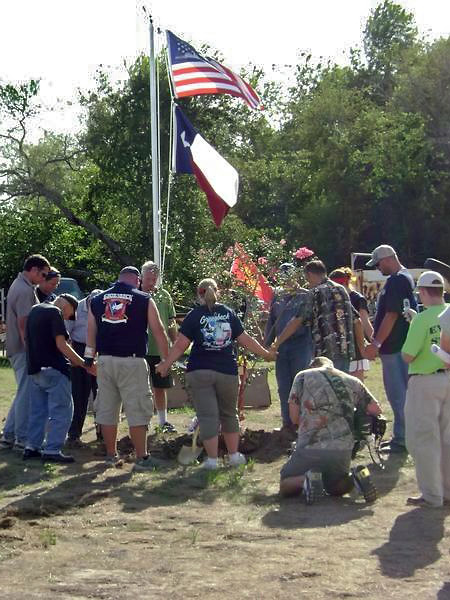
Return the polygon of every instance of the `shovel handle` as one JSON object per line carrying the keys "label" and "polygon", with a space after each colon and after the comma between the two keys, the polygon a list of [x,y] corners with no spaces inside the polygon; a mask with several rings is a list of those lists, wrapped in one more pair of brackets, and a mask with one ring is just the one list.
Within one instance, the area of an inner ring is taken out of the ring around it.
{"label": "shovel handle", "polygon": [[197,445],[197,441],[199,434],[199,428],[198,423],[193,433],[192,440],[192,449],[193,451],[196,449]]}

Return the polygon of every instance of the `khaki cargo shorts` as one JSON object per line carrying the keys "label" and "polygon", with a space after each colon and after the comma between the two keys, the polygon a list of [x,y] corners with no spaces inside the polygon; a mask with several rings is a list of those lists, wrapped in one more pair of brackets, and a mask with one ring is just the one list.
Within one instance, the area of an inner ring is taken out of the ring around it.
{"label": "khaki cargo shorts", "polygon": [[152,395],[149,383],[147,363],[144,358],[134,357],[119,357],[103,355],[98,357],[97,374],[98,391],[95,403],[96,422],[102,425],[116,425],[119,421],[121,406],[123,406],[129,426],[148,426],[153,413],[153,406]]}

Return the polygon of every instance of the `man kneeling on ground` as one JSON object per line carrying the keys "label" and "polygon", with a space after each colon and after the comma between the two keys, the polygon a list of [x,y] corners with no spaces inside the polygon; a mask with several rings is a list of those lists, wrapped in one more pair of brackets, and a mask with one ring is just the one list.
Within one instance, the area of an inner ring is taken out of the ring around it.
{"label": "man kneeling on ground", "polygon": [[323,486],[329,495],[342,495],[348,493],[355,485],[367,502],[375,501],[376,491],[370,479],[368,469],[358,466],[350,471],[352,449],[354,444],[353,428],[355,409],[364,409],[368,415],[376,416],[382,413],[380,406],[362,382],[356,378],[334,368],[331,360],[325,357],[317,357],[306,370],[299,372],[296,376],[290,393],[289,402],[290,416],[293,423],[298,424],[298,438],[296,448],[288,461],[281,470],[280,493],[286,496],[304,493],[306,502],[311,505],[323,492]]}

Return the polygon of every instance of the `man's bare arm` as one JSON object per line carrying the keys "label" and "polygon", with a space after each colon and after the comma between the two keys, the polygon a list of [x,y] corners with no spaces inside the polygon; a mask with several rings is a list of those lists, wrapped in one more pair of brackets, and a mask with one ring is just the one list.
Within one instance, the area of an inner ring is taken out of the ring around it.
{"label": "man's bare arm", "polygon": [[163,325],[161,321],[159,313],[155,303],[153,299],[149,299],[148,312],[148,324],[157,344],[161,358],[165,359],[167,357],[169,350],[168,339]]}
{"label": "man's bare arm", "polygon": [[375,337],[377,341],[381,344],[387,339],[391,332],[393,328],[395,323],[399,317],[399,314],[395,312],[386,312],[386,313],[383,319]]}
{"label": "man's bare arm", "polygon": [[21,340],[24,345],[25,345],[25,332],[26,326],[27,316],[23,316],[25,317],[18,317],[17,320],[18,329]]}
{"label": "man's bare arm", "polygon": [[382,412],[382,410],[379,404],[375,401],[371,401],[367,406],[366,411],[367,414],[375,416],[379,416]]}
{"label": "man's bare arm", "polygon": [[55,342],[58,349],[74,366],[80,367],[84,367],[86,366],[84,361],[73,349],[67,342],[63,335],[56,335],[55,338]]}
{"label": "man's bare arm", "polygon": [[[450,353],[450,335],[443,332],[441,332],[440,343],[440,345],[441,349],[448,353]],[[450,369],[450,363],[445,363],[448,369],[449,367]]]}
{"label": "man's bare arm", "polygon": [[408,364],[412,362],[416,357],[410,354],[409,354],[402,352],[402,359]]}
{"label": "man's bare arm", "polygon": [[170,341],[174,344],[177,338],[178,334],[178,328],[175,319],[171,319],[168,324],[168,328],[167,331]]}
{"label": "man's bare arm", "polygon": [[293,423],[297,425],[299,424],[299,422],[300,408],[298,404],[290,401],[289,406],[289,415],[292,422]]}
{"label": "man's bare arm", "polygon": [[374,360],[378,354],[379,349],[383,343],[387,338],[391,332],[393,327],[399,316],[398,313],[392,312],[387,312],[384,317],[381,323],[380,327],[372,341],[365,349],[364,356],[370,360]]}
{"label": "man's bare arm", "polygon": [[168,354],[166,359],[163,359],[156,367],[156,372],[160,374],[163,378],[166,376],[172,365],[185,351],[189,346],[191,344],[191,340],[182,334],[180,332],[175,343],[171,348]]}
{"label": "man's bare arm", "polygon": [[96,345],[97,327],[96,321],[94,315],[89,307],[88,314],[88,322],[87,337],[86,346],[92,348],[95,354]]}
{"label": "man's bare arm", "polygon": [[364,309],[360,309],[359,312],[360,317],[363,327],[364,333],[367,339],[369,340],[373,337],[373,333],[374,333],[373,327],[370,321],[368,311]]}

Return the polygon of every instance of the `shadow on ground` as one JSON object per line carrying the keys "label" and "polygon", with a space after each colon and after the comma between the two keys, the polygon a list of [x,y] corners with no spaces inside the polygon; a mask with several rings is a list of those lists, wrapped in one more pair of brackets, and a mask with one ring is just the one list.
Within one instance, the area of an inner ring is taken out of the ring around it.
{"label": "shadow on ground", "polygon": [[[254,483],[251,477],[238,470],[222,470],[215,474],[203,471],[197,467],[181,468],[173,459],[178,439],[186,442],[186,436],[171,437],[169,446],[165,438],[158,440],[149,436],[149,444],[153,452],[162,456],[168,447],[172,460],[167,461],[167,469],[159,473],[132,474],[130,464],[125,464],[122,470],[113,469],[106,471],[102,459],[94,459],[92,448],[75,453],[78,462],[66,466],[48,467],[34,461],[24,463],[19,455],[9,452],[5,457],[8,461],[0,470],[0,487],[6,491],[4,499],[14,498],[3,507],[2,513],[15,513],[18,517],[31,518],[69,511],[78,507],[93,504],[107,497],[118,499],[124,512],[140,512],[149,507],[177,505],[193,499],[205,504],[212,504],[219,496],[241,503],[240,492],[245,491],[245,501],[260,506],[280,506],[275,510],[271,510],[262,520],[269,527],[293,528],[304,527],[319,527],[345,523],[373,513],[371,507],[348,498],[340,499],[325,498],[323,503],[310,508],[300,504],[300,499],[280,500],[277,494],[270,494],[257,489],[249,490]],[[252,450],[248,455],[256,462],[271,463],[286,454],[293,438],[280,431],[268,432],[249,432],[244,438],[247,451]],[[381,496],[388,493],[396,484],[406,457],[395,455],[388,459],[384,472],[372,467],[373,478]],[[128,438],[123,438],[118,444],[125,456],[130,451]],[[39,487],[26,492],[19,487],[40,483]]]}
{"label": "shadow on ground", "polygon": [[[384,575],[393,578],[408,578],[413,576],[416,571],[436,562],[441,556],[438,545],[444,534],[444,520],[449,512],[443,508],[438,509],[424,508],[416,508],[397,517],[392,528],[387,542],[372,552],[378,557],[381,570]],[[450,584],[446,583],[440,592],[439,600],[450,597],[444,593],[450,591]]]}

